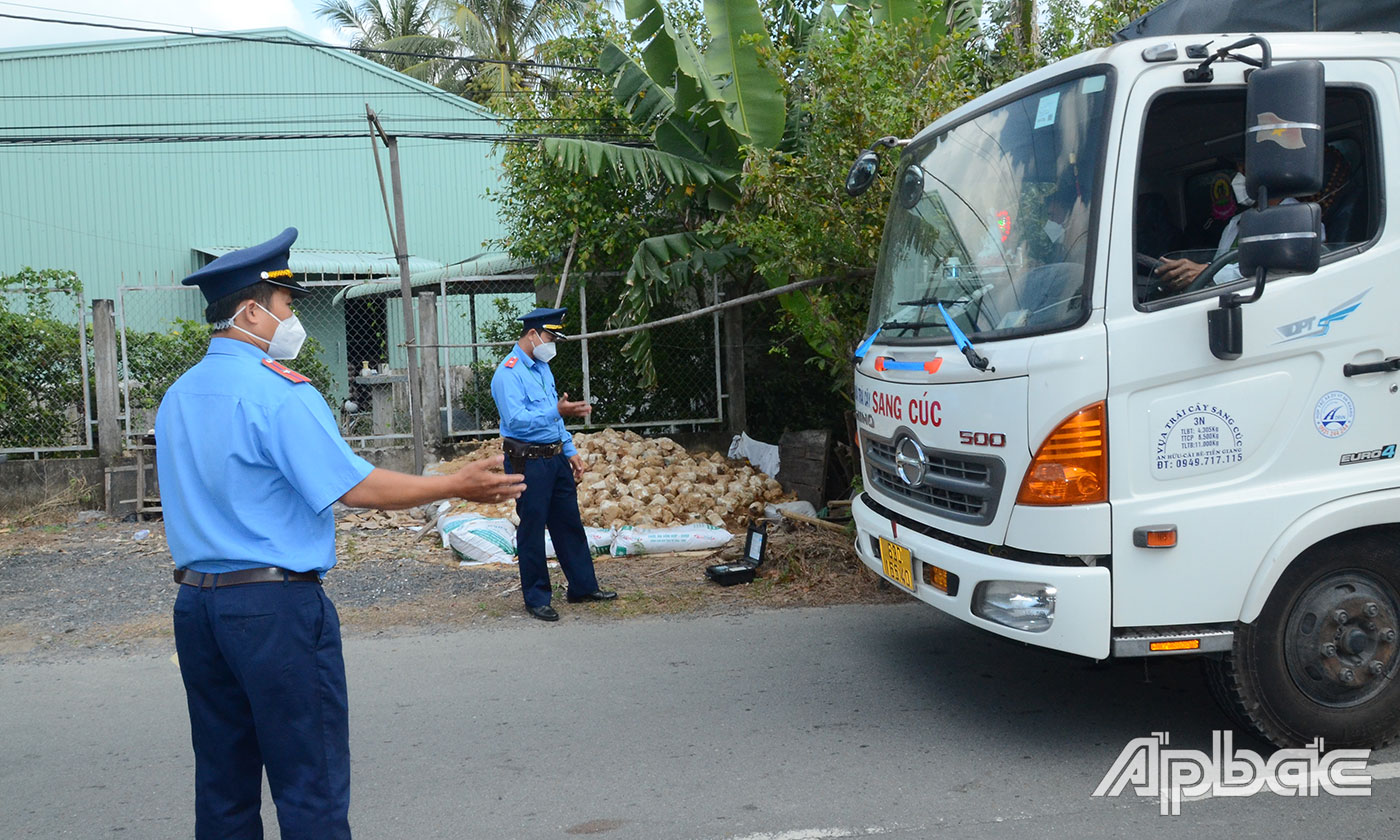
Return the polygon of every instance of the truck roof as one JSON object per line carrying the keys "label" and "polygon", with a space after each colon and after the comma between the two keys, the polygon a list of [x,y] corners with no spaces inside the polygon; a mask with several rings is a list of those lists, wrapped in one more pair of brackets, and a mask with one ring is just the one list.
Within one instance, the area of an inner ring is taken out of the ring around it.
{"label": "truck roof", "polygon": [[[1271,33],[1245,32],[1206,34],[1184,34],[1138,38],[1078,54],[1038,69],[984,94],[937,119],[918,133],[915,140],[982,110],[993,103],[1077,69],[1106,65],[1117,68],[1121,79],[1129,79],[1148,68],[1169,65],[1184,67],[1198,65],[1201,60],[1187,58],[1184,51],[1188,45],[1209,44],[1213,50],[1252,35],[1260,35],[1269,41],[1274,61],[1314,59],[1366,58],[1400,60],[1400,34],[1392,32],[1337,32],[1291,31]],[[1174,45],[1178,47],[1178,58],[1171,62],[1147,62],[1143,57],[1145,51],[1157,45]]]}
{"label": "truck roof", "polygon": [[1167,0],[1115,34],[1121,40],[1216,31],[1235,32],[1330,31],[1338,32],[1400,31],[1400,4],[1375,2],[1370,0],[1279,0]]}

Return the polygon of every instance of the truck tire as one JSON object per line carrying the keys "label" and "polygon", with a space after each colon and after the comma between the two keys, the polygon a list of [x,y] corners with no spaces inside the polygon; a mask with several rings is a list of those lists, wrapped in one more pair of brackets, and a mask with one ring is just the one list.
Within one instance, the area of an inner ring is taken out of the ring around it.
{"label": "truck tire", "polygon": [[1237,625],[1232,651],[1217,659],[1207,660],[1206,670],[1212,693],[1231,717],[1278,747],[1302,747],[1321,737],[1325,748],[1381,748],[1400,735],[1400,567],[1391,540],[1358,538],[1323,546],[1297,559],[1279,580],[1255,623]]}

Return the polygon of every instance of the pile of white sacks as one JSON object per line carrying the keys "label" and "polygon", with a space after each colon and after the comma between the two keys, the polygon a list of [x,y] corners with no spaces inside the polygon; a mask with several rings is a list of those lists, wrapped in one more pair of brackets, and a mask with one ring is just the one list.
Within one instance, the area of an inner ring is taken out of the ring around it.
{"label": "pile of white sacks", "polygon": [[[763,515],[766,504],[791,500],[776,480],[744,462],[731,460],[718,453],[693,455],[669,438],[645,439],[633,432],[608,429],[594,434],[576,434],[573,440],[588,469],[579,484],[578,503],[590,547],[595,555],[632,556],[640,554],[712,549],[726,544],[749,518]],[[515,528],[518,523],[513,502],[497,505],[461,503],[440,510],[437,525],[445,547],[451,547],[463,563],[511,562],[515,554]],[[465,460],[475,460],[501,452],[498,439],[473,452]],[[458,462],[438,466],[444,473],[460,466]],[[554,557],[553,546],[547,538],[546,554]]]}

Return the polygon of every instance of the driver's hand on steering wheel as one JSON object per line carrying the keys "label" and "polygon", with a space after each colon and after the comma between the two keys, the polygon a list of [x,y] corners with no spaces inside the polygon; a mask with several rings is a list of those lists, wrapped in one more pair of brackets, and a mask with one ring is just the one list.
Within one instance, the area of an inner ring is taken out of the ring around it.
{"label": "driver's hand on steering wheel", "polygon": [[1183,258],[1184,259],[1162,259],[1161,264],[1155,272],[1159,279],[1159,285],[1163,290],[1171,292],[1178,292],[1188,287],[1204,269],[1206,265]]}

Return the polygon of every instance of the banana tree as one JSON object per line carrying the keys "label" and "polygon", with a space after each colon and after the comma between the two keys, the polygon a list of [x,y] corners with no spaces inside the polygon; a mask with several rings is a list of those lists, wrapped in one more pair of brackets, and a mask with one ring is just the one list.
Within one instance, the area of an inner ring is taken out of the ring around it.
{"label": "banana tree", "polygon": [[[719,214],[731,209],[740,198],[740,175],[747,150],[771,151],[782,141],[786,124],[786,89],[780,73],[764,59],[773,46],[757,0],[705,0],[705,20],[713,36],[705,51],[668,19],[659,0],[625,0],[625,12],[634,25],[631,38],[640,45],[640,62],[614,43],[606,46],[598,65],[614,82],[614,97],[637,126],[650,133],[652,146],[644,147],[569,138],[544,139],[543,150],[564,168],[682,190]],[[651,237],[638,244],[625,279],[625,291],[613,318],[644,322],[656,302],[675,293],[699,269],[718,273],[742,259],[744,249],[698,230]],[[644,385],[655,384],[648,332],[633,333],[622,352],[638,366]]]}
{"label": "banana tree", "polygon": [[[625,277],[625,290],[612,320],[635,323],[645,321],[655,303],[673,295],[699,271],[747,276],[746,249],[713,231],[713,220],[736,207],[742,197],[741,174],[748,157],[791,147],[801,141],[797,107],[776,58],[767,20],[776,20],[787,45],[803,46],[813,21],[803,17],[792,2],[779,3],[768,18],[757,0],[704,0],[704,16],[711,38],[704,50],[667,17],[660,0],[625,0],[624,6],[641,59],[612,43],[603,48],[599,68],[614,81],[613,96],[635,125],[651,137],[649,147],[571,138],[544,139],[544,153],[565,168],[678,191],[700,202],[713,214],[689,230],[649,238],[638,244]],[[935,37],[976,24],[981,0],[878,0],[868,10],[849,6],[838,13],[827,3],[817,16],[838,25],[842,16],[860,12],[892,23],[924,14]],[[648,331],[633,333],[622,351],[636,365],[644,385],[655,384]]]}

